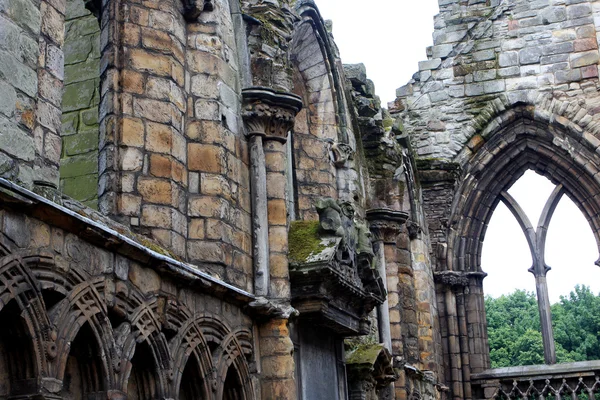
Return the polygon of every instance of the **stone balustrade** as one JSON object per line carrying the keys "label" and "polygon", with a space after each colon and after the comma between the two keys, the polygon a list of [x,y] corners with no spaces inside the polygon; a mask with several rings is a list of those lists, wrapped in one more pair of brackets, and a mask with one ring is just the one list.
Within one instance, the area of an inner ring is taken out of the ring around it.
{"label": "stone balustrade", "polygon": [[587,361],[566,364],[525,366],[490,369],[478,374],[472,374],[471,379],[474,399],[557,399],[595,399],[600,392],[600,361]]}

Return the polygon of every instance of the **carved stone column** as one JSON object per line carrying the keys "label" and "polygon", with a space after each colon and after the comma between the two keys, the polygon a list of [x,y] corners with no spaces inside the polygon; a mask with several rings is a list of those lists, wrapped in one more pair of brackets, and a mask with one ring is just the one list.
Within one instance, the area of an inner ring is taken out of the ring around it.
{"label": "carved stone column", "polygon": [[[293,127],[295,117],[302,107],[301,99],[295,95],[277,92],[266,88],[249,88],[243,90],[244,106],[242,114],[249,139],[250,157],[253,224],[255,291],[256,295],[276,299],[285,304],[289,304],[291,294],[289,281],[288,258],[288,238],[286,192],[287,180],[285,174],[287,159],[286,143],[288,135]],[[293,347],[288,328],[288,320],[291,313],[286,312],[262,324],[259,329],[262,373],[261,386],[263,399],[288,399],[292,400],[297,398]]]}
{"label": "carved stone column", "polygon": [[251,180],[254,242],[255,292],[258,296],[268,296],[276,298],[289,298],[289,276],[287,270],[287,208],[285,199],[286,187],[285,169],[287,156],[285,144],[289,133],[293,127],[295,117],[302,107],[301,99],[297,95],[276,92],[267,88],[249,88],[243,90],[244,104],[243,116],[250,144]]}
{"label": "carved stone column", "polygon": [[[397,244],[397,238],[402,226],[406,221],[408,217],[408,213],[387,209],[373,209],[367,211],[367,217],[373,237],[372,238],[377,267],[380,275],[383,279],[384,285],[388,295],[384,303],[378,307],[379,333],[380,342],[384,344],[387,350],[392,354],[392,339],[390,315],[390,303],[389,301],[390,295],[393,299],[393,305],[397,307],[398,301],[398,281],[397,268],[388,277],[386,257],[386,246],[395,248]],[[392,398],[395,390],[393,381],[386,388],[382,389],[382,398]]]}
{"label": "carved stone column", "polygon": [[[470,374],[474,368],[480,373],[481,366],[485,364],[483,349],[487,347],[487,339],[481,334],[485,328],[485,321],[473,320],[475,314],[483,315],[483,301],[476,301],[479,299],[483,300],[482,292],[478,288],[482,286],[482,281],[486,274],[482,272],[448,271],[435,272],[435,282],[444,286],[444,298],[447,328],[448,354],[450,362],[450,377],[452,384],[453,399],[472,399]],[[472,321],[468,321],[467,314],[471,316]]]}

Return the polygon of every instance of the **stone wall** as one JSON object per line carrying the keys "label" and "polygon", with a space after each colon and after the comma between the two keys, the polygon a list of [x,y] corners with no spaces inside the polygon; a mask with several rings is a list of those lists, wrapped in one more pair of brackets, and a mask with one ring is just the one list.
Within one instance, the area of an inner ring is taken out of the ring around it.
{"label": "stone wall", "polygon": [[[577,96],[585,101],[587,110],[597,106],[598,66],[599,59],[597,35],[598,30],[596,14],[600,12],[593,1],[509,1],[479,2],[465,8],[459,0],[442,0],[440,4],[440,13],[435,20],[434,44],[428,51],[428,60],[419,63],[419,72],[414,80],[397,90],[396,111],[400,112],[404,123],[411,136],[418,157],[452,160],[467,146],[471,150],[485,140],[486,132],[480,132],[489,116],[500,112],[518,102],[533,104],[546,95],[567,100]],[[598,128],[598,124],[590,127],[595,132]],[[586,126],[593,121],[585,119]]]}
{"label": "stone wall", "polygon": [[62,104],[62,149],[60,175],[60,188],[63,193],[93,208],[97,208],[98,184],[98,149],[99,135],[98,112],[100,81],[100,29],[98,19],[85,8],[82,0],[68,0],[67,5],[65,27],[65,77]]}
{"label": "stone wall", "polygon": [[54,186],[58,186],[58,167],[60,156],[60,108],[63,74],[63,47],[64,37],[63,26],[65,7],[64,2],[35,2],[27,0],[6,0],[0,6],[0,83],[3,95],[0,105],[0,130],[5,133],[1,136],[0,167],[2,175],[29,187],[33,187],[34,181]]}

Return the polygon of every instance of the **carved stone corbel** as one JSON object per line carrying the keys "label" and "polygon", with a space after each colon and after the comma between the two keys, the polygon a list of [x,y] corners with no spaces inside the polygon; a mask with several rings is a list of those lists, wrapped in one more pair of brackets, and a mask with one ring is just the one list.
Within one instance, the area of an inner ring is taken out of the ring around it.
{"label": "carved stone corbel", "polygon": [[296,115],[302,108],[302,101],[300,97],[294,94],[277,92],[268,88],[254,87],[245,89],[242,92],[244,103],[242,113],[248,136],[252,136],[257,135],[261,136],[266,140],[275,140],[284,143],[286,142],[288,133],[293,129]]}
{"label": "carved stone corbel", "polygon": [[396,238],[400,232],[402,226],[408,219],[408,213],[401,211],[396,211],[389,209],[385,209],[372,209],[367,211],[366,215],[370,225],[370,229],[373,235],[373,242],[382,241],[385,243],[391,244],[396,242]]}
{"label": "carved stone corbel", "polygon": [[344,166],[348,160],[353,160],[355,151],[350,145],[344,143],[336,142],[332,142],[330,148],[332,156],[332,160],[335,166],[339,168]]}
{"label": "carved stone corbel", "polygon": [[195,21],[200,15],[204,11],[214,11],[214,5],[212,0],[183,0],[183,14],[186,21],[191,22]]}

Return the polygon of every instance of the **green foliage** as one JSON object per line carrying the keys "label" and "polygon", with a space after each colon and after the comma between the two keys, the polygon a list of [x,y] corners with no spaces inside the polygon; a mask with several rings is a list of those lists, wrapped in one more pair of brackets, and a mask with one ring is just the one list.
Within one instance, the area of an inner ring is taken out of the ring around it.
{"label": "green foliage", "polygon": [[[514,293],[494,299],[488,296],[485,300],[491,361],[493,368],[522,365],[532,365],[544,363],[544,355],[537,301],[534,293],[517,290]],[[598,338],[600,331],[600,297],[593,294],[588,287],[577,285],[567,298],[562,296],[560,301],[551,307],[557,357],[558,363],[600,359],[600,344]]]}

